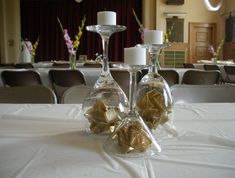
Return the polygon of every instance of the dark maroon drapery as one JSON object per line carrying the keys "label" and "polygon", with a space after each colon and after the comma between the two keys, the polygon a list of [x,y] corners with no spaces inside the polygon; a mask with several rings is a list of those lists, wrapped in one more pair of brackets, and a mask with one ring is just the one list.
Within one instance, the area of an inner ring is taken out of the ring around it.
{"label": "dark maroon drapery", "polygon": [[[87,20],[85,25],[95,25],[97,22],[97,12],[105,10],[115,11],[117,14],[117,24],[126,26],[128,28],[124,32],[114,33],[110,39],[109,54],[109,61],[123,61],[123,48],[133,46],[141,41],[139,32],[138,31],[138,25],[136,22],[132,13],[132,8],[135,10],[141,20],[141,7],[142,5],[141,0],[84,0],[80,3],[78,3],[73,0],[21,0],[21,28],[22,38],[28,38],[33,43],[35,42],[38,36],[40,36],[40,40],[35,59],[38,61],[63,60],[68,60],[68,53],[66,48],[61,30],[57,21],[57,16],[59,17],[63,25],[69,32],[71,38],[74,39],[75,34],[78,32],[78,28],[84,15],[86,15]],[[95,59],[95,53],[102,53],[101,37],[95,33],[89,32],[84,29],[77,55],[82,54],[87,54],[89,59]]]}

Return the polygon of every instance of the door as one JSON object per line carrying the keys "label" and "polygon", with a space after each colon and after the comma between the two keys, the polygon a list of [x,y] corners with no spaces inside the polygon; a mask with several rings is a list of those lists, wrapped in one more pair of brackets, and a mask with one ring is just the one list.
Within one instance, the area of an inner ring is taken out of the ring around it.
{"label": "door", "polygon": [[216,42],[216,24],[214,23],[189,23],[189,60],[188,62],[192,63],[196,63],[198,59],[199,60],[209,60],[211,59],[211,55],[209,51],[208,50],[208,45],[211,44],[214,46],[215,46]]}

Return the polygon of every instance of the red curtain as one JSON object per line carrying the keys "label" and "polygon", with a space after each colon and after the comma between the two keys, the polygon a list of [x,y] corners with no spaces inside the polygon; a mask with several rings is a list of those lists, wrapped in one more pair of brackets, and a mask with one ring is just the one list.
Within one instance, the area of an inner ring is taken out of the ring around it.
{"label": "red curtain", "polygon": [[[61,60],[68,60],[68,53],[66,48],[61,30],[57,21],[57,17],[59,17],[62,23],[64,28],[68,29],[69,35],[73,40],[75,35],[78,31],[78,28],[84,15],[86,15],[87,20],[85,26],[97,24],[97,12],[105,10],[114,11],[117,13],[117,24],[126,26],[127,30],[113,34],[110,39],[109,52],[109,61],[123,61],[123,48],[133,46],[141,42],[140,35],[138,31],[138,26],[132,13],[132,9],[134,9],[141,21],[141,14],[142,0],[136,0],[83,0],[80,4],[73,0],[21,0],[21,31],[23,39],[27,38],[33,43],[35,42],[38,36],[40,36],[40,40],[36,55],[36,62],[40,61]],[[84,29],[83,34],[81,38],[77,56],[80,54],[83,55],[83,54],[87,55],[89,59],[95,59],[95,53],[102,53],[101,37],[96,33],[90,32]]]}

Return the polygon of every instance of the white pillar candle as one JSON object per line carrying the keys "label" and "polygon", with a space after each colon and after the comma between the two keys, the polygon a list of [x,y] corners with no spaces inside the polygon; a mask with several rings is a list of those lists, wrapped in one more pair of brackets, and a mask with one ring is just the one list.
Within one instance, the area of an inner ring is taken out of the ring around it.
{"label": "white pillar candle", "polygon": [[146,48],[136,47],[131,47],[129,48],[124,48],[124,63],[130,65],[146,65]]}
{"label": "white pillar candle", "polygon": [[116,12],[110,11],[100,11],[102,12],[98,12],[97,15],[97,24],[100,25],[116,25]]}
{"label": "white pillar candle", "polygon": [[163,31],[159,30],[145,30],[144,33],[144,43],[147,44],[163,44]]}

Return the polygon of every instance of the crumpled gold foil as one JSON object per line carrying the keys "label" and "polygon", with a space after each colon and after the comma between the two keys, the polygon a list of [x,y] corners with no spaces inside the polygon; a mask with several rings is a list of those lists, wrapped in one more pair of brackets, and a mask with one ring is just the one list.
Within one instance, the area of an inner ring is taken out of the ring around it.
{"label": "crumpled gold foil", "polygon": [[135,122],[131,122],[124,125],[117,131],[117,137],[118,143],[123,153],[138,152],[143,152],[150,147],[150,146],[152,142],[151,140],[144,129],[143,128],[140,122],[136,121]]}
{"label": "crumpled gold foil", "polygon": [[97,99],[92,107],[88,109],[84,115],[88,118],[88,119],[91,124],[90,125],[91,132],[92,131],[97,134],[100,133],[113,132],[114,130],[115,123],[117,122],[119,115],[119,109],[117,108],[111,107],[107,107],[102,100],[98,99]]}
{"label": "crumpled gold foil", "polygon": [[136,105],[139,113],[141,117],[142,117],[146,124],[150,129],[155,129],[160,123],[161,125],[165,123],[169,120],[168,115],[168,113],[172,111],[172,106],[167,106],[166,101],[163,95],[163,94],[156,90],[151,90],[147,92],[146,93],[146,94],[136,102]]}

